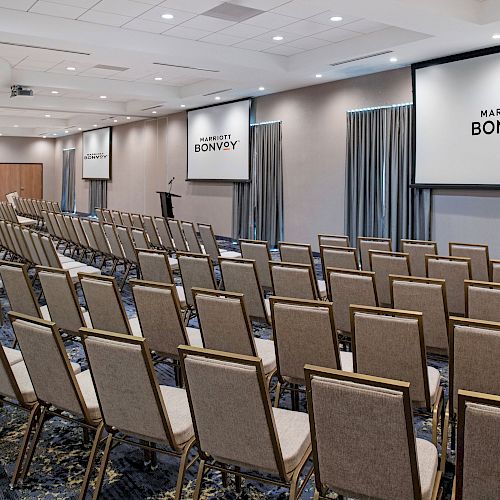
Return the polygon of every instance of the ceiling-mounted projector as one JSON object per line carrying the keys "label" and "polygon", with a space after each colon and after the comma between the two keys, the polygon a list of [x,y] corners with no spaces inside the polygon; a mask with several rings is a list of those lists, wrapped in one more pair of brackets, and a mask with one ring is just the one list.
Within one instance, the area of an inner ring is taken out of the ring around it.
{"label": "ceiling-mounted projector", "polygon": [[29,88],[25,87],[21,85],[12,85],[11,88],[11,98],[22,96],[23,97],[32,97],[33,95],[33,90]]}

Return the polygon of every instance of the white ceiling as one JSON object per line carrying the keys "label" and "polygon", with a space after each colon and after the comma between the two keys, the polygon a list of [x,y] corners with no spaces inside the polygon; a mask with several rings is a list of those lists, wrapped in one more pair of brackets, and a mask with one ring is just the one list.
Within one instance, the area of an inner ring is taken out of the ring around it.
{"label": "white ceiling", "polygon": [[[263,11],[240,22],[214,17],[206,11],[223,4],[218,0],[0,0],[0,133],[4,135],[47,136],[62,135],[99,126],[163,115],[190,108],[214,103],[214,96],[220,95],[221,101],[268,93],[385,70],[430,58],[493,45],[492,35],[500,32],[500,0],[231,0],[228,7],[241,6]],[[10,84],[26,85],[34,90],[34,97],[10,98]],[[330,65],[383,52],[377,56],[334,66]],[[331,22],[331,16],[342,16],[342,21]],[[171,14],[170,20],[162,18],[163,14]]]}

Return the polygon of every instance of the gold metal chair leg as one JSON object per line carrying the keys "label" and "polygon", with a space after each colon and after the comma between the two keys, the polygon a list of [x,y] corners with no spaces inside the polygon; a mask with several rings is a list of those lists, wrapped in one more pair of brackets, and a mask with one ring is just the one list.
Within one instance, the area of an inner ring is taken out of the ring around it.
{"label": "gold metal chair leg", "polygon": [[444,423],[444,430],[441,441],[442,445],[441,454],[441,458],[440,471],[444,474],[446,464],[447,454],[448,442],[448,438],[450,423],[450,410],[449,401],[448,401],[445,412]]}
{"label": "gold metal chair leg", "polygon": [[93,496],[93,500],[97,500],[99,497],[105,475],[111,449],[113,437],[113,435],[111,432],[107,437],[103,456],[101,462],[98,476],[96,480]]}
{"label": "gold metal chair leg", "polygon": [[316,489],[315,488],[314,497],[313,495],[313,500],[318,500],[320,499],[320,495],[318,490]]}
{"label": "gold metal chair leg", "polygon": [[94,438],[92,448],[89,457],[82,486],[80,493],[79,500],[83,500],[86,496],[97,456],[98,451],[100,446],[100,442],[104,428],[104,423],[101,423],[98,427]]}
{"label": "gold metal chair leg", "polygon": [[205,460],[202,459],[200,462],[198,471],[195,489],[193,495],[193,500],[199,500],[204,473],[205,465]]}
{"label": "gold metal chair leg", "polygon": [[28,472],[38,443],[41,436],[41,434],[45,421],[45,417],[47,409],[46,407],[43,407],[39,416],[38,423],[30,446],[27,453],[24,465],[21,471],[20,480],[24,480]]}
{"label": "gold metal chair leg", "polygon": [[443,398],[443,392],[441,387],[439,387],[435,402],[433,408],[432,431],[432,443],[437,447],[437,434],[439,419],[440,411],[444,403]]}
{"label": "gold metal chair leg", "polygon": [[180,500],[182,496],[182,491],[186,470],[186,466],[189,454],[195,442],[194,436],[185,446],[184,450],[182,454],[180,462],[175,495],[175,500]]}

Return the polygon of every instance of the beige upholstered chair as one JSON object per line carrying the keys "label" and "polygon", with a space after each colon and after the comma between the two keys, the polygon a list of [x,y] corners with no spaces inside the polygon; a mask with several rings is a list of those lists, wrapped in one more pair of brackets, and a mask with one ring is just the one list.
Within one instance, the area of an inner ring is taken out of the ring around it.
{"label": "beige upholstered chair", "polygon": [[316,294],[321,298],[326,298],[327,293],[326,288],[326,284],[324,280],[318,280],[315,271],[315,265],[311,245],[307,244],[303,244],[283,242],[279,242],[278,245],[280,253],[280,257],[282,262],[310,265],[313,271],[315,284],[317,290]]}
{"label": "beige upholstered chair", "polygon": [[275,406],[278,406],[282,390],[289,388],[292,392],[292,409],[298,409],[298,386],[305,386],[304,369],[305,364],[313,364],[352,372],[352,353],[339,351],[334,318],[332,303],[321,301],[314,301],[276,297],[270,298],[273,335],[276,353],[278,384],[275,393]]}
{"label": "beige upholstered chair", "polygon": [[457,243],[449,242],[449,255],[452,256],[470,258],[471,264],[471,279],[479,281],[490,281],[490,270],[488,245],[479,244]]}
{"label": "beige upholstered chair", "polygon": [[203,346],[209,349],[257,357],[261,358],[264,372],[269,387],[272,377],[276,370],[276,361],[275,350],[273,341],[259,338],[254,338],[250,318],[247,313],[244,294],[194,288],[193,293],[200,327]]}
{"label": "beige upholstered chair", "polygon": [[401,251],[409,254],[410,267],[412,276],[422,277],[426,277],[426,272],[425,255],[438,255],[437,244],[435,241],[418,240],[401,239]]}
{"label": "beige upholstered chair", "polygon": [[381,306],[391,306],[391,291],[389,275],[395,275],[410,276],[409,254],[396,252],[389,252],[373,250],[369,250],[370,268],[375,274],[375,280],[377,291],[378,301]]}
{"label": "beige upholstered chair", "polygon": [[113,218],[112,214],[110,210],[105,208],[102,208],[101,211],[103,218],[103,222],[108,223],[113,223]]}
{"label": "beige upholstered chair", "polygon": [[127,212],[120,212],[119,215],[122,222],[118,222],[118,218],[115,222],[116,225],[123,225],[129,228],[133,227],[133,223],[132,221],[131,214]]}
{"label": "beige upholstered chair", "polygon": [[143,227],[148,237],[150,243],[152,247],[157,248],[161,248],[162,246],[154,220],[152,216],[146,215],[142,216]]}
{"label": "beige upholstered chair", "polygon": [[97,246],[98,250],[102,257],[101,265],[100,268],[103,268],[107,260],[111,259],[114,260],[114,255],[106,234],[103,227],[103,224],[97,221],[91,221],[91,225]]}
{"label": "beige upholstered chair", "polygon": [[432,430],[432,442],[437,445],[437,431],[439,415],[443,407],[443,393],[440,383],[440,372],[435,368],[427,365],[422,316],[421,312],[402,311],[398,310],[354,305],[351,309],[351,329],[353,349],[353,363],[355,372],[373,376],[392,378],[396,380],[404,380],[410,383],[410,397],[415,407],[419,408],[424,407],[433,413]]}
{"label": "beige upholstered chair", "polygon": [[202,240],[205,252],[210,256],[214,265],[218,265],[218,257],[222,256],[226,258],[241,258],[241,253],[233,251],[224,250],[219,248],[212,225],[208,224],[198,223],[198,231]]}
{"label": "beige upholstered chair", "polygon": [[176,251],[188,252],[189,250],[184,234],[182,230],[181,223],[179,220],[173,219],[168,219],[167,223]]}
{"label": "beige upholstered chair", "polygon": [[496,283],[500,283],[500,260],[498,260],[490,259],[490,265],[491,281]]}
{"label": "beige upholstered chair", "polygon": [[157,231],[161,241],[161,247],[171,253],[175,251],[170,233],[166,220],[162,217],[155,217],[154,220]]}
{"label": "beige upholstered chair", "polygon": [[423,324],[425,343],[428,352],[432,352],[444,355],[448,355],[448,312],[447,308],[445,280],[440,279],[422,278],[410,276],[400,276],[390,275],[392,299],[392,308],[402,310],[411,310],[423,313]]}
{"label": "beige upholstered chair", "polygon": [[313,300],[320,300],[317,289],[315,275],[311,265],[305,264],[300,264],[284,262],[276,262],[270,261],[269,263],[273,286],[273,295],[285,297]]}
{"label": "beige upholstered chair", "polygon": [[[352,247],[320,246],[320,254],[323,273],[323,276],[326,282],[326,268],[332,268],[357,270],[359,269],[356,249]],[[327,293],[328,291],[328,285],[327,287]]]}
{"label": "beige upholstered chair", "polygon": [[102,223],[104,222],[104,217],[101,208],[95,208],[95,211],[98,221]]}
{"label": "beige upholstered chair", "polygon": [[122,220],[122,218],[120,212],[116,210],[112,210],[112,217],[115,224],[116,225],[123,225],[124,223]]}
{"label": "beige upholstered chair", "polygon": [[130,216],[132,224],[131,227],[141,229],[143,229],[142,216],[139,214],[131,213]]}
{"label": "beige upholstered chair", "polygon": [[90,262],[92,263],[95,257],[99,252],[95,238],[94,233],[93,235],[91,220],[83,218],[80,219],[82,227],[90,247],[93,253]]}
{"label": "beige upholstered chair", "polygon": [[364,237],[358,237],[358,251],[361,267],[362,270],[371,271],[369,255],[369,250],[375,250],[391,252],[392,250],[392,244],[390,238]]}
{"label": "beige upholstered chair", "polygon": [[185,221],[181,221],[182,230],[190,252],[195,253],[205,253],[198,239],[194,226],[192,222]]}
{"label": "beige upholstered chair", "polygon": [[[268,394],[261,359],[255,357],[238,355],[203,349],[182,346],[179,348],[196,438],[201,459],[193,499],[199,500],[205,471],[215,466],[224,472],[263,482],[269,481],[290,488],[290,499],[299,498],[312,473],[312,468],[305,476],[299,488],[299,478],[307,463],[311,452],[309,424],[307,414],[278,408],[272,408]],[[241,473],[240,467],[264,474]],[[269,474],[278,478],[270,478]],[[237,490],[240,484],[237,480]]]}
{"label": "beige upholstered chair", "polygon": [[123,249],[126,260],[125,272],[122,283],[120,289],[122,290],[126,283],[129,275],[132,269],[135,268],[137,269],[138,264],[135,246],[134,241],[131,234],[131,228],[126,226],[116,226],[116,231],[121,244]]}
{"label": "beige upholstered chair", "polygon": [[130,227],[130,234],[132,238],[135,249],[147,249],[151,246],[148,239],[147,234],[144,229],[136,227]]}
{"label": "beige upholstered chair", "polygon": [[92,326],[95,329],[110,331],[118,333],[138,336],[142,335],[139,322],[137,318],[128,318],[123,304],[120,295],[115,277],[103,276],[97,276],[80,273],[79,276],[80,282],[87,306],[88,311]]}
{"label": "beige upholstered chair", "polygon": [[327,268],[327,280],[329,299],[332,301],[336,328],[338,332],[349,337],[351,332],[350,307],[352,304],[372,306],[378,306],[376,287],[375,284],[375,276],[373,272],[345,269]]}
{"label": "beige upholstered chair", "polygon": [[272,260],[267,241],[255,240],[240,239],[239,242],[241,254],[242,258],[255,261],[255,263],[260,284],[265,290],[272,290],[272,282],[268,262]]}
{"label": "beige upholstered chair", "polygon": [[465,280],[464,284],[465,288],[466,312],[465,317],[482,320],[500,322],[500,283]]}
{"label": "beige upholstered chair", "polygon": [[41,238],[42,234],[35,231],[32,231],[30,234],[33,244],[36,249],[37,255],[38,255],[40,264],[44,266],[50,266],[50,262],[46,255],[45,250]]}
{"label": "beige upholstered chair", "polygon": [[349,237],[345,235],[322,234],[318,234],[318,243],[319,247],[323,246],[346,247],[350,247]]}
{"label": "beige upholstered chair", "polygon": [[[85,329],[81,329],[85,350],[96,391],[100,409],[104,419],[104,426],[108,433],[94,489],[93,498],[99,498],[102,487],[111,450],[122,442],[141,447],[150,452],[159,452],[180,458],[180,464],[175,495],[175,500],[180,500],[185,472],[192,462],[188,466],[188,456],[195,442],[194,433],[187,396],[184,389],[159,384],[156,378],[152,360],[146,340],[107,332]],[[82,491],[86,491],[89,485],[100,445],[100,436],[96,436],[87,468]],[[151,447],[152,443],[168,447],[166,448]],[[122,389],[126,380],[127,390]]]}
{"label": "beige upholstered chair", "polygon": [[113,262],[112,268],[109,275],[113,275],[115,271],[117,266],[120,264],[126,265],[126,257],[124,252],[120,241],[117,234],[115,225],[110,223],[103,223],[102,228],[109,244],[109,247],[111,251],[111,255]]}
{"label": "beige upholstered chair", "polygon": [[493,499],[497,497],[500,490],[499,458],[500,454],[500,441],[498,437],[500,433],[500,397],[489,394],[462,390],[458,390],[458,443],[456,461],[455,479],[452,498],[457,500],[468,499]]}
{"label": "beige upholstered chair", "polygon": [[81,373],[79,364],[71,363],[55,323],[16,313],[9,313],[15,335],[21,349],[29,377],[24,383],[28,384],[31,380],[32,387],[31,400],[35,396],[36,403],[31,409],[30,424],[25,432],[25,437],[18,456],[17,466],[12,480],[13,486],[27,475],[40,437],[47,418],[54,415],[77,424],[85,429],[95,431],[99,434],[102,430],[101,415],[89,370]]}
{"label": "beige upholstered chair", "polygon": [[306,364],[305,370],[315,478],[315,500],[326,499],[329,493],[334,492],[341,496],[352,498],[377,498],[389,500],[415,499],[428,500],[439,498],[441,473],[438,469],[438,452],[435,445],[425,440],[416,438],[413,423],[409,382],[349,373]]}
{"label": "beige upholstered chair", "polygon": [[259,278],[256,262],[248,259],[219,257],[219,265],[223,284],[226,291],[244,294],[245,300],[245,305],[248,315],[252,320],[259,321],[270,322],[269,315],[269,302],[264,296]]}
{"label": "beige upholstered chair", "polygon": [[446,282],[446,289],[447,305],[449,314],[461,315],[465,315],[465,304],[464,281],[471,279],[471,258],[436,256],[427,255],[426,259],[427,277],[432,278],[444,279]]}

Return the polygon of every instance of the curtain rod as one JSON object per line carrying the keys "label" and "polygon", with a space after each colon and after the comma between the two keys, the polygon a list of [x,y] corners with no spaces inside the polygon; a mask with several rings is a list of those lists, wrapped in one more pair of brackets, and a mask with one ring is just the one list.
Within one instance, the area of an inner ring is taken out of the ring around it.
{"label": "curtain rod", "polygon": [[268,121],[256,123],[250,124],[251,127],[254,126],[269,124],[276,123],[282,123],[282,120],[276,120],[272,121]]}
{"label": "curtain rod", "polygon": [[413,105],[413,102],[405,102],[407,103],[402,103],[390,105],[379,106],[363,108],[348,110],[347,113],[352,113],[357,112],[374,110],[381,109],[395,108],[398,107],[409,106]]}

